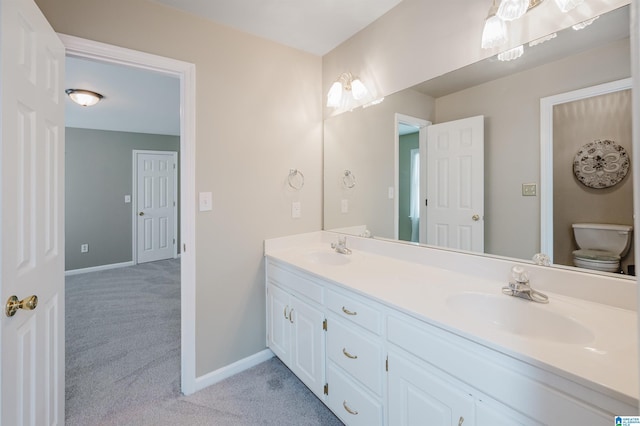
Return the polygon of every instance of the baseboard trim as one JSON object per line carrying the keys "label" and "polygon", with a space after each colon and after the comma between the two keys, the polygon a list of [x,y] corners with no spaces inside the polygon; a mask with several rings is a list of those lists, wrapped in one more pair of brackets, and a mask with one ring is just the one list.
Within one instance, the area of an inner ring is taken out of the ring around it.
{"label": "baseboard trim", "polygon": [[194,393],[234,375],[250,368],[270,359],[276,355],[269,349],[264,349],[264,350],[226,366],[199,377],[196,378],[193,390]]}
{"label": "baseboard trim", "polygon": [[65,276],[72,275],[82,274],[91,272],[95,272],[104,270],[120,268],[134,266],[134,261],[125,262],[105,265],[101,265],[93,267],[65,271]]}

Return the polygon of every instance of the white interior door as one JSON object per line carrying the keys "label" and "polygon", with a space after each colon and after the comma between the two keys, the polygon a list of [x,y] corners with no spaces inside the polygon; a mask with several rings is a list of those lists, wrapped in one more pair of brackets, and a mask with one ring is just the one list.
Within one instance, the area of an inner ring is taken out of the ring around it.
{"label": "white interior door", "polygon": [[137,231],[137,263],[142,263],[166,259],[175,257],[176,249],[176,198],[175,193],[177,170],[177,153],[171,152],[133,151],[137,170],[136,177]]}
{"label": "white interior door", "polygon": [[429,126],[427,130],[427,244],[478,252],[484,252],[484,116],[478,116]]}
{"label": "white interior door", "polygon": [[[32,0],[1,0],[0,5],[0,52],[1,134],[0,138],[1,178],[0,200],[1,206],[0,235],[1,239],[0,298],[3,304],[0,329],[1,353],[0,424],[5,425],[48,425],[64,423],[64,231],[63,223],[64,189],[64,47],[40,11]],[[23,307],[9,317],[6,304],[12,295],[24,301]],[[27,304],[27,297],[37,296],[37,304]]]}

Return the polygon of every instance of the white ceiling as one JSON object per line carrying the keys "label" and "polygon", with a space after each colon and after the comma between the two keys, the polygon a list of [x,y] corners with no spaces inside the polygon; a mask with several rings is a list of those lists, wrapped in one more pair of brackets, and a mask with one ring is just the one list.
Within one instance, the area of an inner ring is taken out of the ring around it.
{"label": "white ceiling", "polygon": [[152,0],[158,3],[188,12],[254,35],[321,56],[325,54],[383,15],[398,4],[402,0]]}
{"label": "white ceiling", "polygon": [[[318,55],[323,55],[371,23],[402,1],[400,0],[151,0],[205,18],[224,25]],[[66,60],[66,74],[65,89],[72,88],[96,91],[106,97],[94,107],[81,107],[66,99],[66,126],[72,127],[159,134],[179,135],[179,79],[140,69],[70,57]]]}

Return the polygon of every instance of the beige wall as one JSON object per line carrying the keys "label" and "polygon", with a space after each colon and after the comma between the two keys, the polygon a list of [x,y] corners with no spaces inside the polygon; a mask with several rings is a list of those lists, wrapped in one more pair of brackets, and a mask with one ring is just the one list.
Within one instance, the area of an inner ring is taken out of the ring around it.
{"label": "beige wall", "polygon": [[[617,92],[554,106],[553,113],[553,151],[554,195],[553,199],[554,243],[554,263],[572,265],[572,251],[578,249],[573,236],[571,224],[589,222],[633,225],[633,180],[631,172],[619,183],[609,188],[599,189],[590,188],[580,183],[575,177],[573,171],[574,158],[579,149],[587,143],[597,140],[612,140],[625,149],[630,157],[632,157],[631,90]],[[623,261],[622,266],[626,272],[626,265],[634,263],[633,249]]]}
{"label": "beige wall", "polygon": [[[484,23],[491,1],[449,0],[403,0],[400,4],[374,23],[323,57],[323,94],[327,92],[331,84],[342,72],[349,71],[361,77],[364,83],[372,86],[380,96],[385,96],[424,81],[498,53],[499,50],[484,50],[479,46]],[[509,46],[514,47],[592,17],[630,3],[630,0],[590,0],[587,7],[580,7],[567,14],[558,13],[556,4],[552,1],[544,2],[517,21],[510,23],[510,39]],[[325,109],[325,116],[331,115],[332,111]]]}
{"label": "beige wall", "polygon": [[[196,306],[196,374],[202,375],[256,353],[265,347],[265,304],[262,241],[267,238],[321,229],[322,162],[321,58],[271,42],[144,0],[36,0],[55,31],[190,62],[196,65],[197,111],[196,146],[196,191],[212,191],[214,211],[197,213]],[[304,188],[296,193],[286,190],[286,179],[290,168],[301,169],[306,179]],[[302,202],[302,219],[290,218],[291,202],[295,199]]]}
{"label": "beige wall", "polygon": [[[394,173],[394,126],[396,113],[432,121],[434,103],[432,98],[411,89],[388,96],[383,103],[364,109],[360,108],[325,120],[324,135],[325,178],[324,185],[324,229],[333,229],[361,225],[365,225],[374,236],[394,238],[394,199],[388,198],[388,188],[395,186]],[[344,188],[342,182],[343,170],[351,170],[358,181],[353,189]],[[346,214],[341,213],[341,199],[348,200],[350,211]]]}

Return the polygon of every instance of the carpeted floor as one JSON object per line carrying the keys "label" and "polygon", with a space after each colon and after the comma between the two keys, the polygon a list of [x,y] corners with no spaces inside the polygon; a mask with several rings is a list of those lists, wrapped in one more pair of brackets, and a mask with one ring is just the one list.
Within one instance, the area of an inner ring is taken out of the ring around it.
{"label": "carpeted floor", "polygon": [[180,395],[180,309],[179,260],[168,260],[129,267],[66,277],[66,425],[284,425],[342,425],[340,421],[276,358],[187,397]]}

